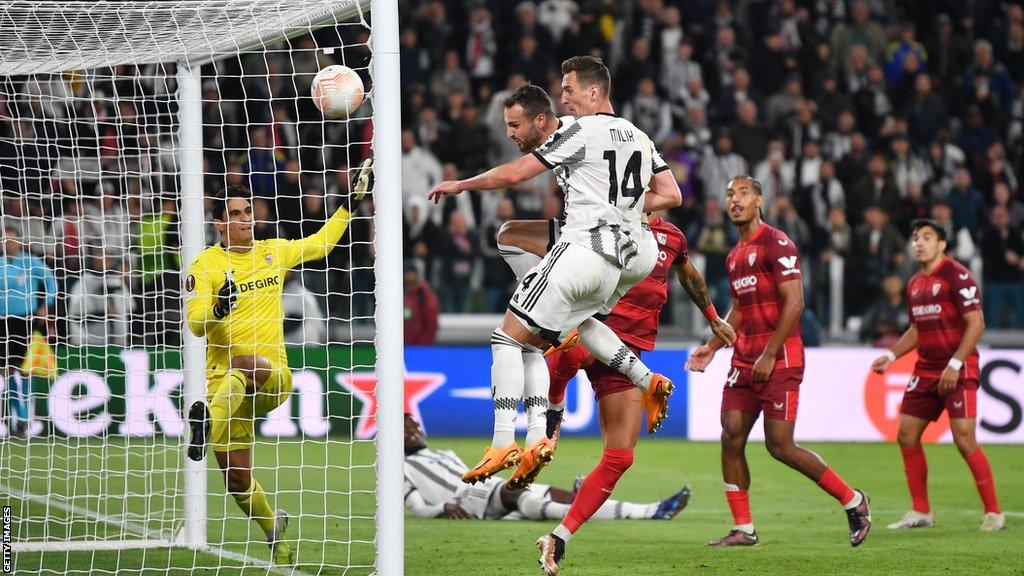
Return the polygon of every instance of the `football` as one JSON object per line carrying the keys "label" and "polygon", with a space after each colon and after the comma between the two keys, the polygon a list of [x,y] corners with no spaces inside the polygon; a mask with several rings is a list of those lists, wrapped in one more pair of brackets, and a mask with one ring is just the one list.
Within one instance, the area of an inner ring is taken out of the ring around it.
{"label": "football", "polygon": [[331,65],[320,70],[314,78],[311,85],[311,95],[317,108],[328,118],[337,119],[346,119],[360,106],[364,98],[364,88],[362,80],[354,70],[342,65]]}

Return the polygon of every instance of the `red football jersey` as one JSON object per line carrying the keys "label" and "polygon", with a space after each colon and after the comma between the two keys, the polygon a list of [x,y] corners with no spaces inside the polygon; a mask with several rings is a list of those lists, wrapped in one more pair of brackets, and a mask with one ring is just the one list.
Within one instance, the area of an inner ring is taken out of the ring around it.
{"label": "red football jersey", "polygon": [[685,264],[688,259],[687,242],[682,232],[673,224],[661,218],[655,218],[650,221],[650,226],[659,246],[659,255],[657,263],[649,276],[629,290],[612,310],[605,322],[625,343],[631,344],[644,351],[649,351],[654,349],[659,323],[659,315],[668,297],[668,279],[672,266]]}
{"label": "red football jersey", "polygon": [[[942,372],[960,344],[965,330],[963,314],[981,308],[981,295],[980,290],[969,270],[954,259],[944,258],[929,275],[923,270],[918,271],[907,284],[907,299],[910,317],[918,332],[918,361],[915,370],[922,375],[937,377]],[[974,379],[978,378],[978,352],[975,348],[965,361],[965,377]]]}
{"label": "red football jersey", "polygon": [[[732,365],[747,368],[752,367],[775,332],[781,311],[781,301],[778,290],[779,285],[790,280],[803,281],[797,247],[784,233],[763,223],[748,242],[740,241],[729,253],[726,260],[730,285],[731,296],[739,302],[740,323],[732,361]],[[804,366],[804,352],[799,321],[778,351],[775,368],[795,368]]]}

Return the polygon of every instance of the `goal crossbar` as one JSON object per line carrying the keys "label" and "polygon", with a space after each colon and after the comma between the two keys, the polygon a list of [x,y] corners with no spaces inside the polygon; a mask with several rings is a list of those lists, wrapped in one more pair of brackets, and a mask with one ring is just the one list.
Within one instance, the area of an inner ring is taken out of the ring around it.
{"label": "goal crossbar", "polygon": [[13,0],[0,15],[0,76],[47,73],[130,64],[146,64],[164,62],[186,62],[190,64],[203,64],[224,56],[241,53],[302,34],[336,21],[365,15],[371,0],[260,0],[90,1],[76,0],[49,3],[24,0]]}

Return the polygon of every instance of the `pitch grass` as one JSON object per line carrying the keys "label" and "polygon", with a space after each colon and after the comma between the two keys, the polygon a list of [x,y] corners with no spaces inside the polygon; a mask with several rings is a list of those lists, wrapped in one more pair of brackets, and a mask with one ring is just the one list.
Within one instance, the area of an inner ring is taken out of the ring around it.
{"label": "pitch grass", "polygon": [[[101,514],[109,521],[100,521],[50,506],[49,515],[43,502],[22,500],[0,490],[0,504],[13,506],[13,540],[38,539],[46,533],[55,539],[71,536],[108,539],[137,538],[140,530],[168,531],[181,524],[181,484],[173,472],[183,467],[184,457],[180,444],[162,440],[133,440],[126,450],[124,439],[111,439],[107,442],[34,439],[28,446],[22,439],[13,439],[0,446],[0,484],[38,496],[55,495],[61,503]],[[372,444],[320,440],[257,443],[253,459],[257,477],[270,495],[272,505],[289,511],[291,519],[286,539],[298,545],[298,574],[370,575],[374,558],[374,453]],[[244,575],[267,574],[267,570],[206,552],[180,548],[163,548],[144,550],[20,553],[15,556],[15,574],[49,574],[106,575],[111,574]],[[239,511],[232,498],[225,494],[222,477],[211,454],[207,457],[208,541],[231,553],[266,561],[271,557],[262,532]],[[123,516],[134,522],[135,534],[124,530],[115,522]]]}
{"label": "pitch grass", "polygon": [[[718,444],[643,439],[638,447],[635,464],[615,489],[615,497],[641,502],[663,498],[689,483],[694,495],[689,507],[671,522],[613,521],[587,524],[569,544],[560,574],[588,576],[659,575],[917,575],[1024,575],[1024,446],[986,446],[992,464],[1003,509],[1010,512],[1005,532],[988,534],[978,530],[983,511],[967,466],[952,445],[928,446],[931,498],[937,526],[928,530],[890,531],[884,527],[910,509],[898,448],[891,444],[808,444],[842,475],[871,496],[874,527],[867,541],[855,550],[849,546],[846,517],[835,501],[804,477],[771,459],[761,443],[747,446],[753,482],[751,494],[753,514],[763,544],[745,549],[709,549],[704,543],[724,535],[732,525],[722,489]],[[428,520],[406,517],[406,574],[412,575],[459,574],[487,575],[540,574],[534,540],[557,525],[555,521],[537,522]],[[568,487],[576,474],[586,473],[601,456],[598,440],[563,439],[554,462],[541,477],[543,482]],[[478,459],[484,441],[430,439],[431,447],[455,449],[470,465]]]}
{"label": "pitch grass", "polygon": [[[671,522],[624,521],[589,524],[571,542],[562,568],[565,575],[833,575],[1024,575],[1024,446],[987,446],[1004,510],[1009,512],[1007,531],[991,535],[977,531],[982,511],[968,469],[952,446],[929,446],[930,486],[937,527],[896,533],[883,527],[901,516],[909,506],[898,449],[890,444],[810,444],[845,477],[871,495],[875,528],[861,549],[848,546],[845,516],[832,500],[800,475],[771,460],[760,444],[748,448],[753,478],[752,505],[762,544],[752,549],[709,550],[703,543],[725,534],[731,523],[720,485],[717,444],[645,438],[637,449],[636,463],[616,490],[616,498],[645,502],[665,497],[688,483],[694,491],[690,506]],[[277,491],[276,502],[294,515],[289,537],[300,540],[298,570],[311,574],[370,574],[373,554],[373,445],[290,441],[257,445],[255,459],[263,486]],[[168,476],[143,472],[148,469],[173,469],[182,463],[178,446],[154,444],[146,450],[124,449],[121,443],[76,443],[74,449],[37,442],[29,450],[22,441],[10,440],[0,447],[2,483],[37,494],[92,494],[69,503],[110,515],[144,512],[143,498],[117,495],[146,492],[146,486],[172,485]],[[407,575],[478,575],[539,574],[533,540],[554,526],[554,522],[451,521],[406,517],[405,563]],[[267,571],[201,552],[179,549],[161,549],[144,551],[20,553],[16,557],[15,574],[262,574]],[[209,469],[209,542],[226,542],[224,549],[264,560],[270,556],[258,533],[223,493],[219,471]],[[541,478],[545,482],[568,487],[575,475],[588,471],[601,455],[597,439],[563,439],[557,458]],[[13,506],[15,536],[67,530],[66,514],[51,509],[49,523],[25,520],[43,515],[44,507],[0,493],[0,504]],[[431,447],[455,449],[469,464],[477,460],[484,440],[430,438]],[[72,530],[112,535],[116,527],[77,518]],[[115,474],[98,474],[102,454]],[[29,464],[35,471],[26,483],[25,469]],[[149,499],[151,508],[170,504]],[[44,476],[45,465],[59,472]],[[150,529],[166,527],[155,520]]]}

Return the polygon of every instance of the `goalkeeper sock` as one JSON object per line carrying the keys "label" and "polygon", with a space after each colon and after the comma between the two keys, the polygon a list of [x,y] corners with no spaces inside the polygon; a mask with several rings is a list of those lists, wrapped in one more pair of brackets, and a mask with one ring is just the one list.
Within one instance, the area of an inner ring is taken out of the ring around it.
{"label": "goalkeeper sock", "polygon": [[546,437],[546,411],[548,407],[547,393],[549,386],[549,377],[546,362],[540,350],[530,345],[525,345],[522,352],[522,358],[524,369],[524,406],[527,417],[527,425],[526,446],[530,446],[535,442]]}
{"label": "goalkeeper sock", "polygon": [[535,266],[540,262],[541,258],[532,253],[527,252],[516,246],[498,244],[497,248],[500,254],[515,274],[517,280],[521,280],[529,270]]}
{"label": "goalkeeper sock", "polygon": [[651,380],[652,372],[621,340],[610,328],[603,323],[593,318],[589,318],[579,326],[580,343],[584,345],[595,359],[625,375],[642,391],[646,392]]}
{"label": "goalkeeper sock", "polygon": [[265,535],[269,538],[275,526],[275,512],[270,505],[263,487],[253,476],[252,481],[248,491],[232,494],[240,509],[260,526]]}
{"label": "goalkeeper sock", "polygon": [[245,390],[246,378],[241,370],[234,369],[229,371],[225,374],[219,387],[209,403],[209,408],[211,420],[211,440],[215,443],[224,444],[228,442],[228,430],[230,419],[238,409],[245,397]]}
{"label": "goalkeeper sock", "polygon": [[525,383],[523,346],[503,332],[500,327],[494,330],[491,337],[492,359],[492,396],[494,404],[494,426],[491,447],[504,448],[515,441],[515,426],[518,404],[523,395]]}
{"label": "goalkeeper sock", "polygon": [[15,417],[19,420],[27,422],[29,416],[28,405],[28,395],[25,386],[26,378],[25,380],[16,369],[10,379],[10,392],[11,390],[10,400]]}

